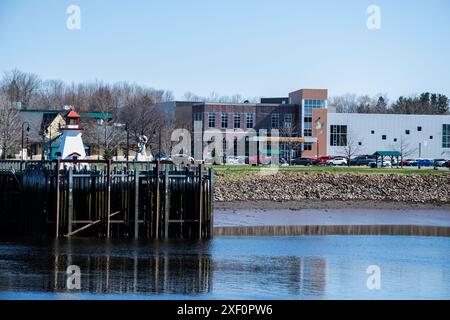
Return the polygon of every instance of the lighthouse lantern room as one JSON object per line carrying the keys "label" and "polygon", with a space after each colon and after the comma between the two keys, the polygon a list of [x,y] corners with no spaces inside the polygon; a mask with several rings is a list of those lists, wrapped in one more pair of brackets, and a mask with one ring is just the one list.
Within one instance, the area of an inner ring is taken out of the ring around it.
{"label": "lighthouse lantern room", "polygon": [[58,152],[60,159],[69,160],[81,160],[86,158],[86,154],[84,146],[82,139],[82,129],[79,124],[80,115],[72,109],[65,115],[66,124],[61,130],[62,132],[61,141]]}

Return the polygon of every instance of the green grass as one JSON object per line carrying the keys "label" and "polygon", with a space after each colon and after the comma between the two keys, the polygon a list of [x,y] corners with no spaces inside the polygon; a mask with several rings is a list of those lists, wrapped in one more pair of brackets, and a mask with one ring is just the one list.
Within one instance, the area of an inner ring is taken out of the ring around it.
{"label": "green grass", "polygon": [[[444,174],[450,174],[450,170],[446,169],[433,170],[433,168],[420,169],[414,168],[380,168],[358,167],[343,167],[313,166],[309,167],[301,166],[292,166],[288,167],[278,167],[279,172],[283,172],[318,173],[322,172],[341,173],[354,173],[377,174],[433,174],[437,175]],[[263,166],[235,165],[229,165],[225,166],[221,165],[214,165],[213,167],[216,173],[235,174],[245,174],[258,173],[263,168],[268,168],[267,166]]]}

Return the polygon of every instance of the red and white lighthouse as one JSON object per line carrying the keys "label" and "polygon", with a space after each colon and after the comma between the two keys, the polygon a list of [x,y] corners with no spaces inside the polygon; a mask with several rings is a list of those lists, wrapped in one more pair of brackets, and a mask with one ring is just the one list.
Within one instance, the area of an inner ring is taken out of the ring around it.
{"label": "red and white lighthouse", "polygon": [[58,152],[60,159],[69,160],[81,160],[86,158],[86,154],[84,146],[82,139],[82,133],[83,129],[80,127],[79,122],[80,117],[78,113],[71,109],[65,116],[66,125],[61,129],[62,132],[61,141]]}

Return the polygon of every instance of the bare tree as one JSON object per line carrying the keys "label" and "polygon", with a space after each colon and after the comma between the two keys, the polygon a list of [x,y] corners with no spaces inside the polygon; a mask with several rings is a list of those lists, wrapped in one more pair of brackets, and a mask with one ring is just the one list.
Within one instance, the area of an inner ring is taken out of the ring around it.
{"label": "bare tree", "polygon": [[13,70],[5,72],[3,77],[1,81],[3,92],[6,96],[8,101],[13,104],[20,103],[22,107],[27,108],[32,105],[32,100],[37,92],[41,83],[40,79],[37,75],[30,73],[26,73],[21,71],[17,69],[13,69]]}
{"label": "bare tree", "polygon": [[399,140],[397,144],[392,145],[392,148],[400,153],[401,166],[403,169],[403,159],[413,154],[417,151],[417,148],[413,148],[408,141],[408,139],[402,135]]}
{"label": "bare tree", "polygon": [[288,141],[287,141],[283,143],[286,149],[289,153],[287,161],[291,164],[292,156],[293,151],[298,149],[301,145],[302,143],[295,140],[294,138],[298,137],[298,131],[296,126],[294,123],[290,123],[290,125],[286,124],[288,123],[282,123],[284,124],[280,127],[279,132],[281,138],[288,138]]}
{"label": "bare tree", "polygon": [[343,144],[338,150],[338,154],[346,158],[347,160],[347,165],[350,166],[350,164],[351,158],[360,152],[361,148],[360,146],[361,140],[355,136],[352,132],[348,132],[346,136],[342,136],[342,139],[344,139]]}
{"label": "bare tree", "polygon": [[18,111],[14,105],[10,102],[8,97],[1,95],[0,98],[0,146],[1,156],[6,160],[7,155],[16,149],[19,144],[21,125],[20,116]]}

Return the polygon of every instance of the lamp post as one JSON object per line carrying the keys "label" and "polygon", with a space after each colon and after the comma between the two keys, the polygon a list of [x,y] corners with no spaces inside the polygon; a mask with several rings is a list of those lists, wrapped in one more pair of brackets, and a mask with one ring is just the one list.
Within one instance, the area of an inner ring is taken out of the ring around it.
{"label": "lamp post", "polygon": [[[162,158],[161,157],[161,126],[159,129],[159,134],[158,149],[158,159]],[[154,129],[153,134],[154,138],[156,135],[156,129]]]}
{"label": "lamp post", "polygon": [[320,156],[320,154],[319,149],[320,151],[319,144],[319,135],[323,132],[321,131],[322,127],[322,123],[320,121],[321,118],[319,117],[316,121],[317,138],[317,143],[316,141],[317,147],[317,158],[321,157]]}
{"label": "lamp post", "polygon": [[21,140],[21,170],[22,168],[22,163],[24,159],[24,129],[25,123],[27,126],[27,132],[31,131],[30,130],[30,127],[28,122],[26,121],[22,123]]}
{"label": "lamp post", "polygon": [[418,169],[421,169],[421,147],[422,143],[420,141],[419,146],[419,158],[418,165]]}
{"label": "lamp post", "polygon": [[127,122],[125,125],[126,137],[127,148],[126,155],[126,160],[128,163],[129,159],[129,154],[130,150],[129,139],[130,138],[129,131],[129,125]]}

